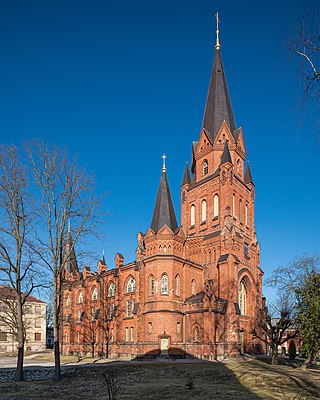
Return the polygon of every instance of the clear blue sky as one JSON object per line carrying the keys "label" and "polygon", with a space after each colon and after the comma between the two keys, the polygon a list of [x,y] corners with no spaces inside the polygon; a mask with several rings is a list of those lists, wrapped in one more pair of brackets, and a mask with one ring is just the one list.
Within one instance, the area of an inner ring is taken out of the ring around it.
{"label": "clear blue sky", "polygon": [[166,152],[168,177],[179,220],[179,193],[185,162],[190,161],[192,140],[198,140],[214,54],[215,27],[214,12],[219,11],[221,23],[220,27],[221,51],[237,126],[243,127],[248,155],[256,188],[256,227],[261,246],[261,265],[267,277],[275,266],[288,263],[296,254],[319,251],[320,197],[319,173],[320,157],[316,113],[300,113],[299,108],[299,84],[294,67],[285,48],[303,11],[303,2],[290,0],[261,2],[245,0],[157,1],[121,0],[117,1],[79,0],[50,1],[0,0],[0,142],[19,144],[28,138],[42,137],[53,143],[68,147],[95,176],[99,193],[109,192],[104,207],[111,213],[102,229],[105,241],[93,245],[105,251],[108,265],[112,268],[115,252],[123,252],[126,263],[134,259],[137,231],[145,232],[150,224],[161,171],[161,154]]}

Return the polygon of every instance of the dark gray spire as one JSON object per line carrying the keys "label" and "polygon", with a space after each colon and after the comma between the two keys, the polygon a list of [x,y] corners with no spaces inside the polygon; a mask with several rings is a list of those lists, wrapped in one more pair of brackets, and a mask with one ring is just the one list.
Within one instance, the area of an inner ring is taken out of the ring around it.
{"label": "dark gray spire", "polygon": [[78,272],[78,266],[75,252],[74,248],[74,244],[71,235],[70,228],[70,224],[68,228],[67,238],[63,251],[63,263],[65,270],[69,272],[70,273]]}
{"label": "dark gray spire", "polygon": [[232,134],[236,128],[230,100],[225,76],[222,63],[220,51],[218,48],[216,51],[209,87],[205,109],[202,127],[207,131],[213,143],[223,122],[225,120]]}
{"label": "dark gray spire", "polygon": [[178,227],[177,221],[171,196],[168,182],[166,174],[165,166],[162,170],[162,174],[159,187],[155,206],[152,220],[151,224],[151,228],[156,234],[165,224],[174,232]]}
{"label": "dark gray spire", "polygon": [[190,184],[191,179],[189,170],[188,165],[188,163],[186,163],[186,168],[185,166],[184,174],[181,186],[185,185],[186,184]]}
{"label": "dark gray spire", "polygon": [[244,180],[246,184],[250,183],[254,185],[251,172],[250,168],[249,163],[247,163],[246,168],[245,176]]}
{"label": "dark gray spire", "polygon": [[228,145],[228,143],[226,140],[224,147],[223,153],[222,154],[221,161],[220,165],[222,165],[227,162],[231,163],[232,165],[232,161]]}

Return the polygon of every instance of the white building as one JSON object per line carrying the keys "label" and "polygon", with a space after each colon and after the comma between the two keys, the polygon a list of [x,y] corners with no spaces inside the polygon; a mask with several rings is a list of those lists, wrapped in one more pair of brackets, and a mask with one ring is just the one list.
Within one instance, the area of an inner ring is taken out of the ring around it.
{"label": "white building", "polygon": [[[25,350],[28,351],[42,351],[46,349],[46,303],[32,296],[28,296],[27,300],[23,307],[23,316],[26,335]],[[16,293],[12,288],[0,285],[0,353],[7,352],[13,352],[17,351],[18,343],[16,339],[15,306]]]}

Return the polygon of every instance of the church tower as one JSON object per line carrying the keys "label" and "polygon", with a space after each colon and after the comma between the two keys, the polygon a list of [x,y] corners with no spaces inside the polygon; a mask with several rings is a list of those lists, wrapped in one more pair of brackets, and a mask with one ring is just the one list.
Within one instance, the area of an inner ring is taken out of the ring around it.
{"label": "church tower", "polygon": [[204,266],[204,280],[212,282],[215,295],[218,299],[225,299],[228,303],[227,312],[227,330],[225,339],[229,347],[239,343],[243,350],[245,346],[247,351],[253,346],[251,333],[261,305],[262,297],[262,272],[260,268],[260,248],[256,236],[254,218],[254,207],[255,189],[249,165],[246,161],[246,151],[242,127],[236,127],[222,61],[218,25],[217,26],[217,40],[215,48],[215,54],[201,131],[199,140],[192,143],[191,176],[187,164],[185,169],[181,187],[181,219],[182,229],[186,235],[185,257]]}

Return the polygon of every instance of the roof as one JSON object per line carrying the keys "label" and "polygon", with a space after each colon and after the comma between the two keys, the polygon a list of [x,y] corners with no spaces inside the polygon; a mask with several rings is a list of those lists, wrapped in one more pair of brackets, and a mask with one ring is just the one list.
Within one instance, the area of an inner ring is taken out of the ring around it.
{"label": "roof", "polygon": [[[15,290],[12,287],[0,285],[0,300],[3,299],[13,299],[17,298],[17,294]],[[27,296],[27,302],[40,303],[45,304],[47,303],[33,296]],[[24,297],[26,294],[23,293]]]}
{"label": "roof", "polygon": [[220,165],[222,165],[228,162],[232,164],[232,161],[229,149],[228,143],[226,140],[224,147],[224,149],[222,154],[221,161]]}
{"label": "roof", "polygon": [[157,197],[152,220],[151,225],[151,229],[156,233],[166,224],[174,233],[178,227],[177,221],[172,200],[171,196],[168,182],[165,169],[163,170],[158,191]]}
{"label": "roof", "polygon": [[247,163],[246,168],[245,176],[244,180],[246,184],[250,184],[249,183],[253,184],[253,181],[251,172],[250,168],[249,163]]}
{"label": "roof", "polygon": [[240,260],[236,255],[231,253],[226,253],[228,254],[224,254],[219,257],[218,262],[219,263],[224,262],[228,259],[230,255],[232,255],[236,262],[240,262]]}
{"label": "roof", "polygon": [[232,134],[235,131],[236,127],[232,109],[230,100],[225,76],[221,56],[220,50],[217,48],[215,55],[213,67],[208,92],[202,126],[210,136],[213,143],[223,122],[225,120]]}
{"label": "roof", "polygon": [[190,179],[190,174],[188,166],[188,163],[186,163],[186,168],[185,166],[184,174],[181,186],[185,185],[186,184],[190,184],[191,178]]}

